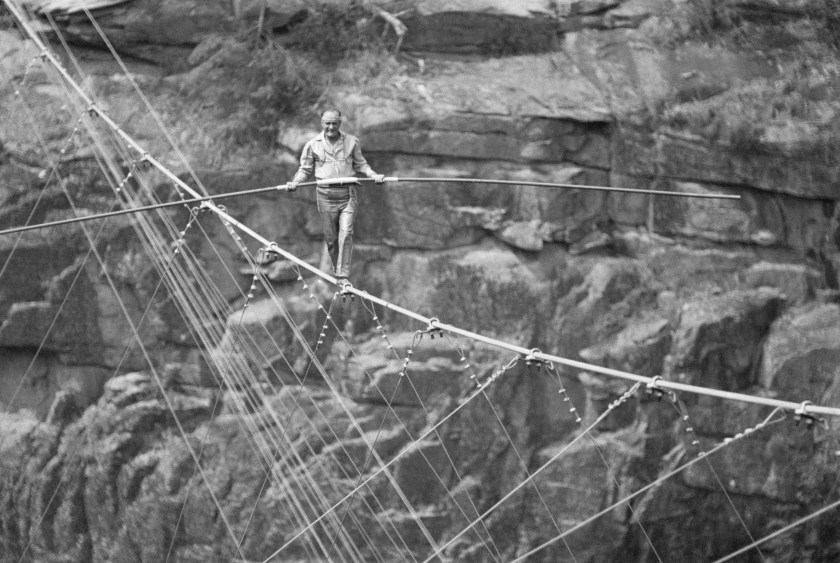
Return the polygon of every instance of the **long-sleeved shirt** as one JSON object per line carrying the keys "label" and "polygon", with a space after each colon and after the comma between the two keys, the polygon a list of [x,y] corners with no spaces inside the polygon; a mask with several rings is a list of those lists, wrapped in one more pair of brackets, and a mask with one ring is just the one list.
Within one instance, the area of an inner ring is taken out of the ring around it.
{"label": "long-sleeved shirt", "polygon": [[294,178],[294,182],[304,182],[314,174],[316,179],[326,179],[342,177],[354,177],[357,173],[367,177],[372,177],[376,175],[363,156],[358,139],[353,135],[341,133],[339,138],[333,144],[326,140],[323,132],[306,144],[301,155],[299,168]]}

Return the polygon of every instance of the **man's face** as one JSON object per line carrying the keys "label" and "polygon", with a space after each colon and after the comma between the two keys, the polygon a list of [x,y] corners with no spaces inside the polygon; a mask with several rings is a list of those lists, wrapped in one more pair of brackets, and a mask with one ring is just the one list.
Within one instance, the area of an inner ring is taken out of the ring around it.
{"label": "man's face", "polygon": [[321,123],[323,128],[324,133],[327,138],[332,140],[337,138],[341,135],[339,131],[341,123],[341,117],[335,112],[326,112],[322,117]]}

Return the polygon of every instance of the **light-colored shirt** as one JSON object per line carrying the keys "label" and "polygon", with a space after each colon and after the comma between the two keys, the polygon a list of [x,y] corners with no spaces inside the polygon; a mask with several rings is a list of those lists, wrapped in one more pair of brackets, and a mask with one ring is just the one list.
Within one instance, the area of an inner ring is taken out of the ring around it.
{"label": "light-colored shirt", "polygon": [[308,142],[305,146],[301,155],[299,168],[294,178],[294,182],[304,182],[314,174],[316,179],[328,179],[342,177],[354,177],[357,173],[366,177],[372,177],[376,175],[363,156],[358,139],[353,135],[341,133],[339,138],[333,143],[326,139],[322,131],[318,136]]}

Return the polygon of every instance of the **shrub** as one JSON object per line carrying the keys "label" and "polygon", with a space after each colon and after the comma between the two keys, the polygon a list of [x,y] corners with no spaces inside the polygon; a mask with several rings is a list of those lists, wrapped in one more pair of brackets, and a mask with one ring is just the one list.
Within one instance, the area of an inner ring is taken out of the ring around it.
{"label": "shrub", "polygon": [[8,10],[4,3],[0,2],[0,30],[6,30],[13,29],[17,27],[17,23],[12,15]]}
{"label": "shrub", "polygon": [[836,0],[813,0],[813,4],[809,10],[809,17],[814,22],[818,37],[824,42],[836,49],[840,49],[840,3]]}
{"label": "shrub", "polygon": [[387,24],[376,19],[372,9],[357,0],[352,0],[346,4],[337,5],[331,4],[319,4],[312,8],[309,16],[295,28],[294,37],[291,44],[299,49],[312,53],[316,58],[325,63],[333,63],[363,51],[384,50],[385,46],[381,38]]}
{"label": "shrub", "polygon": [[689,0],[687,4],[688,23],[693,35],[701,37],[707,37],[717,35],[737,27],[740,22],[739,18],[723,3],[718,0]]}
{"label": "shrub", "polygon": [[283,115],[294,113],[307,104],[317,95],[317,85],[310,81],[302,71],[300,62],[290,53],[276,43],[256,37],[236,36],[211,37],[196,47],[189,59],[192,69],[181,78],[181,90],[192,102],[202,106],[210,106],[224,126],[220,134],[225,140],[239,144],[250,142],[270,143],[275,138],[278,119]]}

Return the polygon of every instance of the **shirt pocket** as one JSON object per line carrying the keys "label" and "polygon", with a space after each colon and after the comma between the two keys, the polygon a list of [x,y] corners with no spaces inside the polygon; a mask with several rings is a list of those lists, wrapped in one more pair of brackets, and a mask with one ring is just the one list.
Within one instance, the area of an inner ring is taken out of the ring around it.
{"label": "shirt pocket", "polygon": [[313,146],[311,149],[313,161],[315,168],[321,168],[324,164],[325,160],[324,158],[324,154],[323,150],[319,150],[319,147]]}

